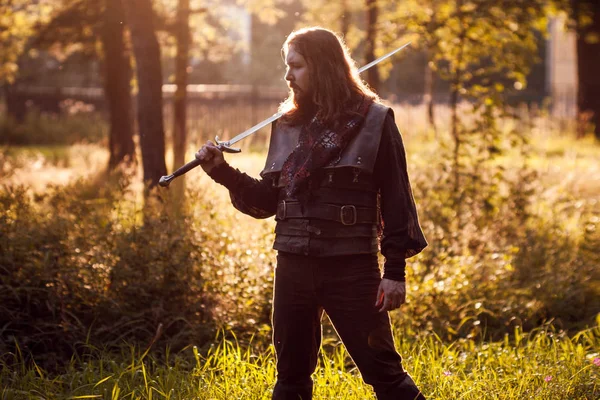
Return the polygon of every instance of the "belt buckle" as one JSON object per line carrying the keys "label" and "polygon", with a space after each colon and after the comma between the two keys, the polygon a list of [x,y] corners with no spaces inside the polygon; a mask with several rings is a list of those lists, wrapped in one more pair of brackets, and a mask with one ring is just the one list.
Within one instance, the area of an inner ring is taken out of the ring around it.
{"label": "belt buckle", "polygon": [[[356,207],[353,205],[345,205],[341,207],[340,211],[340,215],[341,223],[344,225],[352,225],[356,224],[357,220],[357,216]],[[352,212],[352,218],[351,222],[347,222],[345,217],[346,215],[346,210],[351,210]]]}
{"label": "belt buckle", "polygon": [[285,219],[287,215],[287,205],[285,200],[283,200],[282,203],[283,208],[282,212],[282,216],[280,216],[280,219]]}

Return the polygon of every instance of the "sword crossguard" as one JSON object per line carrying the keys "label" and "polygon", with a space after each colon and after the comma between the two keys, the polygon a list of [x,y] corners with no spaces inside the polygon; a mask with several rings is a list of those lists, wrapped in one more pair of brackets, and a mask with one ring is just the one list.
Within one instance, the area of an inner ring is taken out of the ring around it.
{"label": "sword crossguard", "polygon": [[224,152],[231,153],[240,153],[242,149],[238,148],[233,148],[229,146],[229,141],[220,141],[219,136],[215,136],[215,141],[219,149]]}

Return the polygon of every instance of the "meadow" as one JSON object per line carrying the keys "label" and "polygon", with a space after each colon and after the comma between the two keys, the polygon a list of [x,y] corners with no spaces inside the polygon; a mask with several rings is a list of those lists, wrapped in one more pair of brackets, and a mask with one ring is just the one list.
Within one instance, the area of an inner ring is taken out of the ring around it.
{"label": "meadow", "polygon": [[[269,341],[271,288],[275,257],[272,247],[274,220],[253,220],[230,207],[227,191],[212,182],[198,169],[187,174],[184,208],[174,206],[173,191],[157,189],[153,198],[143,199],[139,167],[110,174],[103,172],[108,157],[103,141],[68,145],[8,146],[0,148],[0,230],[0,393],[2,399],[100,398],[105,399],[268,399],[275,379],[275,359]],[[460,222],[454,207],[449,135],[442,129],[437,136],[420,124],[419,110],[398,109],[396,115],[406,146],[411,179],[423,229],[431,246],[408,263],[408,302],[392,315],[397,345],[413,378],[430,399],[596,399],[600,397],[600,254],[600,146],[590,137],[576,139],[564,125],[541,115],[518,127],[526,139],[518,144],[507,140],[502,154],[466,176]],[[315,379],[315,399],[374,399],[328,322],[324,321],[324,345]],[[241,154],[227,157],[231,164],[255,176],[262,169],[264,151],[257,140]],[[203,137],[194,137],[188,153],[190,158]]]}

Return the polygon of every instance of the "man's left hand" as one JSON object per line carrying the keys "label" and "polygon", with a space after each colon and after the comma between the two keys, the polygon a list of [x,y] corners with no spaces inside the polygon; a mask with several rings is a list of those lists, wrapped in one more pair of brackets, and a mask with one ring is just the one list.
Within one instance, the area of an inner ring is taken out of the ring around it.
{"label": "man's left hand", "polygon": [[377,300],[375,304],[376,307],[380,307],[379,312],[391,311],[400,307],[406,300],[406,289],[405,282],[386,279],[382,279],[378,289]]}

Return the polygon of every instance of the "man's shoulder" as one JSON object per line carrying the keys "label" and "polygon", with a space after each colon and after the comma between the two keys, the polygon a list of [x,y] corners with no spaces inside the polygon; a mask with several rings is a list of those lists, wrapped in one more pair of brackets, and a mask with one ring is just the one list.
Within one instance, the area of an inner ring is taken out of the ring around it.
{"label": "man's shoulder", "polygon": [[393,119],[394,115],[393,108],[384,102],[378,99],[379,100],[374,101],[370,108],[369,112],[373,111],[374,112],[385,116],[386,115],[390,115]]}
{"label": "man's shoulder", "polygon": [[376,99],[378,100],[374,100],[371,106],[371,107],[375,107],[377,109],[382,109],[380,110],[386,109],[386,110],[390,108],[389,106],[380,99]]}
{"label": "man's shoulder", "polygon": [[393,111],[389,106],[385,104],[380,101],[374,101],[371,105],[365,119],[365,126],[368,130],[378,132],[387,124],[389,123],[391,115],[391,122],[394,122],[393,115]]}

